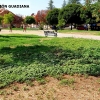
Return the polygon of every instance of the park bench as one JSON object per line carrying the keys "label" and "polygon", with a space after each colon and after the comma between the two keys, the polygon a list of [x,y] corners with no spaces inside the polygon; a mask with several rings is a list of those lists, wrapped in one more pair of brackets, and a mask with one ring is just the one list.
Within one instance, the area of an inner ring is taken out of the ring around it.
{"label": "park bench", "polygon": [[49,36],[53,36],[57,37],[57,32],[53,31],[49,30],[51,31],[48,30],[46,31],[44,31],[44,33],[46,37]]}

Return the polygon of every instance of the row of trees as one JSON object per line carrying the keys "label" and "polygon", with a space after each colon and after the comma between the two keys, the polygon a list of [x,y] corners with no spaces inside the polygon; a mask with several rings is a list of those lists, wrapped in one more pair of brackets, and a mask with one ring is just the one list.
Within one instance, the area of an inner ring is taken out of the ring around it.
{"label": "row of trees", "polygon": [[[99,3],[100,1],[98,1],[92,4],[91,5],[90,0],[85,0],[87,1],[87,5],[83,5],[78,1],[80,0],[70,0],[70,3],[69,3],[65,5],[65,0],[64,1],[63,5],[61,9],[55,8],[49,11],[46,17],[47,23],[50,25],[56,25],[61,28],[62,27],[66,24],[69,23],[67,24],[71,24],[71,27],[74,22],[75,25],[80,24],[86,23],[84,24],[93,23],[100,22],[100,3]],[[76,1],[75,3],[71,3],[72,1]],[[70,28],[72,29],[72,27]]]}
{"label": "row of trees", "polygon": [[[35,15],[35,19],[37,23],[42,23],[52,25],[56,25],[60,28],[62,28],[66,23],[67,25],[67,23],[72,25],[74,23],[75,25],[80,24],[86,23],[84,24],[93,23],[100,22],[100,0],[85,0],[85,5],[81,4],[81,2],[80,2],[81,0],[69,0],[68,4],[67,5],[65,0],[64,0],[62,4],[62,8],[59,8],[59,9],[54,6],[53,4],[53,0],[50,0],[48,4],[47,10],[44,10],[38,11],[36,17]],[[72,30],[72,27],[71,28]]]}
{"label": "row of trees", "polygon": [[[62,7],[58,9],[59,8],[56,8],[53,4],[53,0],[50,0],[48,4],[47,10],[42,10],[38,11],[36,15],[34,16],[28,16],[24,19],[23,20],[22,22],[25,23],[30,24],[35,23],[41,25],[41,24],[54,25],[59,26],[57,27],[61,28],[67,24],[71,24],[71,27],[74,22],[74,25],[81,24],[86,23],[84,24],[93,23],[100,22],[100,0],[85,0],[85,5],[81,4],[80,0],[69,0],[68,4],[67,5],[65,0],[64,0],[62,4]],[[13,17],[14,17],[12,13],[8,13],[10,14],[6,14],[2,17],[1,15],[0,18],[0,23],[6,23],[11,25],[12,24],[14,19]],[[92,3],[92,1],[95,1],[95,3]],[[72,27],[71,28],[72,30]]]}
{"label": "row of trees", "polygon": [[[13,23],[17,20],[14,20],[15,15],[13,13],[9,12],[8,14],[4,14],[4,16],[0,16],[0,25],[5,24],[9,24],[9,27],[12,28],[12,26],[15,24]],[[35,19],[31,16],[27,16],[27,17],[24,18],[26,19],[22,18],[21,19],[21,23],[24,24],[30,24],[35,23]]]}
{"label": "row of trees", "polygon": [[[66,0],[64,0],[63,0],[62,7],[62,8],[66,6],[68,4],[74,4],[72,3],[81,4],[83,3],[83,5],[88,5],[92,3],[97,2],[98,2],[99,4],[100,0],[83,0],[83,1],[82,3],[82,0],[67,0],[69,2],[67,3],[66,4]],[[51,10],[56,7],[52,4],[54,3],[53,0],[50,0],[48,4],[49,7],[46,7],[50,10]]]}
{"label": "row of trees", "polygon": [[5,16],[0,16],[0,24],[4,24],[2,23],[6,24],[9,24],[10,25],[10,29],[11,28],[13,20],[14,20],[14,15],[12,13],[8,13],[8,14],[3,15]]}

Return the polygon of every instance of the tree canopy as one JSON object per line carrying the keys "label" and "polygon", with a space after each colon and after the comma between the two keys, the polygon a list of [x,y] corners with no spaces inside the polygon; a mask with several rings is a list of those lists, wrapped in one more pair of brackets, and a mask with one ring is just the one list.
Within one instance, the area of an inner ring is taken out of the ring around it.
{"label": "tree canopy", "polygon": [[92,9],[93,7],[92,12],[92,16],[95,17],[96,21],[96,22],[100,22],[100,3],[96,2],[98,3],[92,4]]}
{"label": "tree canopy", "polygon": [[93,23],[100,22],[100,3],[96,2],[96,3],[88,5],[83,6],[80,11],[81,11],[81,14],[80,15],[83,21],[85,21],[85,23]]}
{"label": "tree canopy", "polygon": [[7,13],[9,14],[5,14],[3,18],[4,18],[3,22],[4,20],[4,23],[8,24],[12,24],[12,23],[14,19],[14,15],[11,13]]}
{"label": "tree canopy", "polygon": [[49,25],[57,25],[58,23],[58,18],[59,12],[60,10],[56,8],[48,12],[47,17],[46,15],[46,19]]}
{"label": "tree canopy", "polygon": [[48,12],[48,10],[39,10],[36,15],[35,18],[35,20],[37,24],[42,23],[46,24],[47,23],[46,20],[46,16]]}
{"label": "tree canopy", "polygon": [[0,16],[0,24],[2,24],[3,18],[3,16]]}
{"label": "tree canopy", "polygon": [[65,23],[71,23],[69,24],[75,23],[76,24],[81,23],[80,12],[80,8],[83,7],[79,4],[68,4],[68,5],[64,7],[64,8],[60,10],[59,17],[58,16],[59,20],[64,19],[65,21]]}
{"label": "tree canopy", "polygon": [[34,20],[33,16],[27,16],[25,19],[25,23],[30,24],[35,23],[35,18]]}

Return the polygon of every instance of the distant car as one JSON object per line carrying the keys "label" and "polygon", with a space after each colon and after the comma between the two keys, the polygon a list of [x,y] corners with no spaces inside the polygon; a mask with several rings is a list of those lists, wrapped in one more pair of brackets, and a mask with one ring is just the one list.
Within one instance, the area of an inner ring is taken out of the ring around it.
{"label": "distant car", "polygon": [[77,30],[85,30],[85,27],[83,26],[77,26]]}

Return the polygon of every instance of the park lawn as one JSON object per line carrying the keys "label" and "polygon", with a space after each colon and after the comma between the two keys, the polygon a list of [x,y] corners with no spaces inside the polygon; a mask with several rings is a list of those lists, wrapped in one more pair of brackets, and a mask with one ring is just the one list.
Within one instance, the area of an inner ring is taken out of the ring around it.
{"label": "park lawn", "polygon": [[[71,34],[75,34],[88,35],[100,35],[100,31],[95,31],[87,30],[89,31],[83,30],[72,29],[74,30],[67,29],[63,29],[65,30],[59,30],[56,32],[60,33]],[[35,30],[33,31],[37,30],[36,31],[40,29],[38,28],[27,28],[28,31],[32,31]],[[24,30],[21,28],[12,28],[12,32],[14,30],[18,31],[16,30]],[[7,30],[9,30],[9,28],[4,29]]]}
{"label": "park lawn", "polygon": [[87,30],[89,31],[83,30],[72,29],[74,30],[67,29],[63,29],[65,30],[58,30],[59,34],[60,33],[72,34],[76,34],[89,35],[100,35],[100,31],[95,31]]}
{"label": "park lawn", "polygon": [[40,80],[48,76],[58,78],[64,75],[68,75],[66,74],[72,75],[76,74],[94,76],[99,76],[100,74],[100,41],[96,40],[81,39],[69,38],[59,38],[43,37],[31,35],[19,35],[15,34],[17,35],[0,35],[0,88],[4,88],[6,86],[10,85],[10,84],[15,82],[22,83],[35,80]]}

